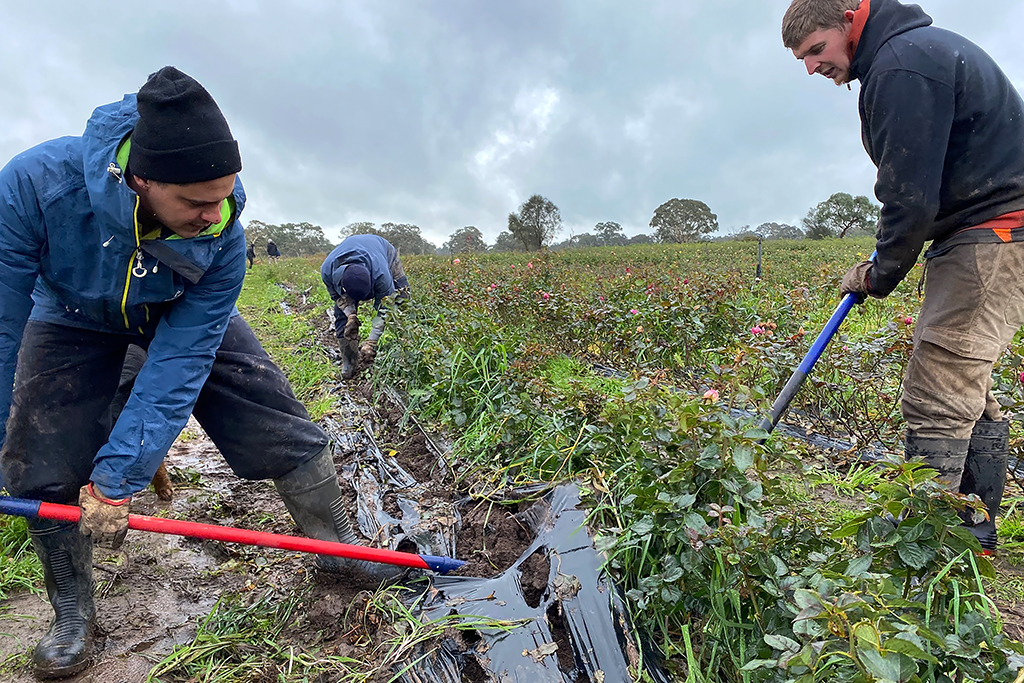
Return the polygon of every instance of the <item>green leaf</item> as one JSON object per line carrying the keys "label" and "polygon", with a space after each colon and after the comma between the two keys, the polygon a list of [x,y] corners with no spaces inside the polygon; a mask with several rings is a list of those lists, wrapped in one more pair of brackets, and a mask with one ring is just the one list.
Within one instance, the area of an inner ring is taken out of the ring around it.
{"label": "green leaf", "polygon": [[873,554],[866,554],[862,556],[849,561],[845,573],[852,578],[859,578],[868,571],[871,565],[873,558]]}
{"label": "green leaf", "polygon": [[879,683],[903,683],[910,680],[917,672],[917,666],[910,658],[898,653],[885,653],[870,648],[866,649],[857,648],[857,654],[858,658],[864,666],[866,670],[878,679]]}
{"label": "green leaf", "polygon": [[797,589],[794,593],[794,600],[801,609],[814,605],[820,605],[820,598],[817,592],[806,589]]}
{"label": "green leaf", "polygon": [[684,525],[687,529],[691,529],[699,533],[703,533],[708,529],[708,525],[705,519],[701,514],[692,511],[685,514],[683,518]]}
{"label": "green leaf", "polygon": [[648,516],[642,518],[631,526],[630,531],[637,536],[648,536],[654,528],[654,520]]}
{"label": "green leaf", "polygon": [[745,471],[753,466],[754,455],[753,448],[746,444],[740,444],[735,447],[732,452],[732,458],[734,467],[741,471]]}
{"label": "green leaf", "polygon": [[947,654],[968,659],[972,659],[978,657],[980,653],[980,647],[966,642],[956,634],[950,634],[945,637],[945,646]]}
{"label": "green leaf", "polygon": [[617,541],[616,536],[605,534],[599,534],[595,540],[595,548],[598,552],[605,553],[611,551],[614,547]]}
{"label": "green leaf", "polygon": [[798,652],[800,648],[799,642],[780,634],[765,634],[763,638],[766,644],[775,649],[787,652]]}
{"label": "green leaf", "polygon": [[684,571],[679,567],[674,567],[669,569],[664,572],[662,577],[665,582],[673,582],[677,581],[683,577]]}
{"label": "green leaf", "polygon": [[934,559],[936,555],[935,550],[928,546],[917,543],[909,543],[902,541],[898,541],[895,546],[900,559],[908,566],[914,569],[921,569]]}
{"label": "green leaf", "polygon": [[887,651],[903,654],[915,660],[922,660],[937,664],[939,660],[924,650],[918,645],[905,638],[903,634],[897,636],[886,641],[883,649]]}
{"label": "green leaf", "polygon": [[749,661],[740,668],[741,671],[753,671],[761,668],[776,667],[778,666],[777,660],[771,659],[754,659]]}
{"label": "green leaf", "polygon": [[877,629],[872,623],[866,622],[861,622],[854,626],[853,632],[862,648],[865,644],[877,648],[879,645],[879,634]]}
{"label": "green leaf", "polygon": [[742,495],[743,498],[748,501],[759,501],[763,496],[763,486],[759,481],[753,480],[744,488]]}
{"label": "green leaf", "polygon": [[801,609],[793,619],[794,622],[798,622],[816,617],[823,613],[824,609],[821,605],[814,604],[816,605],[810,605]]}

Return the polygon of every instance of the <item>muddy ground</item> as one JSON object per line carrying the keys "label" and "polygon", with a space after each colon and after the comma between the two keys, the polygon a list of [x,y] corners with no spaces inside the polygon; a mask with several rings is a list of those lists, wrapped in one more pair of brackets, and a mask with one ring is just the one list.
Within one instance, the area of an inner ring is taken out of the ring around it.
{"label": "muddy ground", "polygon": [[[177,646],[192,642],[198,627],[223,595],[308,596],[276,642],[284,646],[359,658],[375,640],[375,625],[365,618],[367,587],[317,571],[308,556],[291,552],[219,543],[131,530],[122,551],[110,553],[97,550],[94,559],[98,622],[105,640],[102,653],[88,671],[66,680],[72,683],[132,683],[145,680],[149,672]],[[433,442],[412,424],[400,431],[393,420],[402,413],[389,405],[370,406],[365,389],[344,385],[338,412],[325,418],[324,427],[337,438],[335,461],[350,499],[353,520],[358,518],[356,488],[365,488],[366,452],[376,448],[421,484],[414,490],[436,517],[423,526],[445,530],[456,556],[469,562],[457,574],[485,577],[496,576],[513,564],[534,539],[514,516],[521,506],[471,502],[455,486],[445,465],[432,466],[437,456],[428,445]],[[175,488],[173,501],[162,503],[150,489],[138,495],[132,503],[132,513],[227,525],[277,533],[299,534],[270,481],[244,481],[233,474],[198,424],[192,421],[167,455],[166,463]],[[0,679],[8,683],[34,682],[28,666],[33,646],[47,628],[53,613],[44,595],[23,593],[0,602]],[[529,563],[523,582],[529,586],[546,584],[547,567]],[[401,500],[391,491],[382,499],[378,521],[398,512]],[[373,439],[362,429],[370,423]],[[269,671],[267,680],[277,680],[276,673]],[[451,510],[451,519],[438,511]],[[362,457],[361,469],[352,470]]]}
{"label": "muddy ground", "polygon": [[[188,644],[220,598],[230,596],[266,596],[282,602],[300,595],[301,601],[276,642],[296,651],[365,658],[380,637],[379,621],[367,612],[367,587],[317,571],[303,554],[130,531],[122,553],[97,552],[94,559],[99,624],[104,634],[104,648],[95,665],[79,676],[64,680],[74,683],[134,683],[142,680],[177,646]],[[495,578],[517,561],[535,538],[522,516],[529,503],[503,503],[503,491],[467,497],[465,484],[455,485],[450,465],[438,457],[445,449],[435,436],[424,434],[413,421],[404,421],[401,407],[382,396],[372,405],[368,386],[340,385],[338,409],[322,423],[336,442],[335,459],[353,518],[366,538],[405,538],[398,548],[409,549],[413,534],[435,534],[436,542],[467,563],[458,575]],[[298,534],[271,482],[241,480],[232,473],[202,429],[193,420],[175,444],[166,460],[175,488],[174,500],[162,503],[150,489],[134,499],[132,512],[288,534]],[[27,666],[33,645],[47,628],[52,612],[44,595],[22,593],[0,602],[0,682],[21,683],[34,681]],[[520,585],[527,604],[536,608],[548,587],[549,561],[538,551],[521,563]],[[998,601],[1010,636],[1024,639],[1024,598]],[[556,654],[563,672],[573,668],[571,649],[563,641]],[[463,681],[488,680],[471,661],[463,671]],[[566,638],[556,612],[547,618],[555,641]],[[999,558],[996,568],[1003,573],[1024,576],[1022,569]],[[414,498],[418,506],[416,528],[402,528]],[[276,669],[270,664],[259,680],[278,681]],[[161,681],[184,681],[182,677],[160,676]]]}

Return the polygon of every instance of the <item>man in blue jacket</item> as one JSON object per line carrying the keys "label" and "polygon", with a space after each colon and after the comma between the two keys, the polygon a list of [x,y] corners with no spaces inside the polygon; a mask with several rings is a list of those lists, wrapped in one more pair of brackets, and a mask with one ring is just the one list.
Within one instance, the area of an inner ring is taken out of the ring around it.
{"label": "man in blue jacket", "polygon": [[845,276],[840,291],[884,298],[910,273],[927,241],[925,294],[915,331],[913,353],[906,371],[901,407],[907,425],[905,455],[924,459],[953,491],[978,495],[988,508],[987,520],[964,520],[985,551],[996,549],[996,518],[1005,485],[1009,428],[991,391],[993,365],[1024,321],[1024,103],[1006,76],[983,50],[957,34],[936,28],[920,7],[891,0],[794,0],[783,20],[783,42],[805,66],[808,74],[820,74],[841,85],[860,80],[859,108],[864,144],[878,171],[875,193],[882,204],[875,258],[856,265]]}
{"label": "man in blue jacket", "polygon": [[[383,299],[396,293],[399,303],[409,297],[409,284],[395,247],[382,237],[375,235],[354,235],[347,238],[327,256],[321,267],[322,279],[335,305],[335,331],[342,357],[342,377],[350,380],[355,374],[359,365],[372,363],[375,358],[377,341],[383,332],[387,310],[383,304]],[[373,300],[376,313],[367,340],[359,345],[359,330],[360,324],[357,313],[359,302]]]}
{"label": "man in blue jacket", "polygon": [[[116,548],[125,536],[131,495],[145,488],[192,412],[238,475],[250,479],[272,478],[293,517],[307,535],[327,540],[357,541],[340,505],[342,498],[327,436],[310,418],[234,306],[245,274],[245,237],[239,219],[245,200],[238,147],[215,101],[197,81],[170,66],[152,75],[138,93],[95,110],[82,136],[50,140],[17,156],[0,171],[0,471],[11,495],[60,503],[78,501],[82,511],[80,526],[43,520],[29,521],[32,542],[40,559],[55,619],[33,653],[36,675],[47,678],[70,676],[88,666],[96,641],[91,570],[93,541]],[[128,401],[112,426],[109,409],[131,344],[149,350]],[[382,579],[376,565],[317,558],[327,569],[354,569]]]}

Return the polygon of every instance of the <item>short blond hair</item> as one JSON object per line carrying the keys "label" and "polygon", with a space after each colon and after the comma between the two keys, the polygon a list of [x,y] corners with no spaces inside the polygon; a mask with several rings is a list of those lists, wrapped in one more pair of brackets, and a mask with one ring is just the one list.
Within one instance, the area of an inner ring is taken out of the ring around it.
{"label": "short blond hair", "polygon": [[857,10],[861,0],[793,0],[783,19],[782,26],[782,35],[784,46],[789,49],[797,49],[809,35],[821,29],[839,28],[843,26],[845,12],[851,10]]}

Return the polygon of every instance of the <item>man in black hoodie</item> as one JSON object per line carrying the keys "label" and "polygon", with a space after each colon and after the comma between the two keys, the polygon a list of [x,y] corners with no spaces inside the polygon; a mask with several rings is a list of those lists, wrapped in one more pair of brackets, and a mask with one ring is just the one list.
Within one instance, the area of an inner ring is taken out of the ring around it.
{"label": "man in black hoodie", "polygon": [[954,491],[977,494],[988,507],[988,519],[970,528],[985,550],[996,549],[995,520],[1005,483],[1009,429],[991,392],[993,365],[1024,321],[1024,103],[1007,77],[983,50],[955,33],[936,28],[920,7],[889,0],[794,0],[783,20],[783,42],[812,74],[818,73],[841,85],[860,80],[859,108],[864,146],[878,169],[875,193],[882,205],[875,258],[856,265],[844,277],[841,291],[884,298],[910,273],[927,241],[925,294],[914,336],[914,350],[906,372],[901,408],[907,424],[905,455],[925,460]]}

